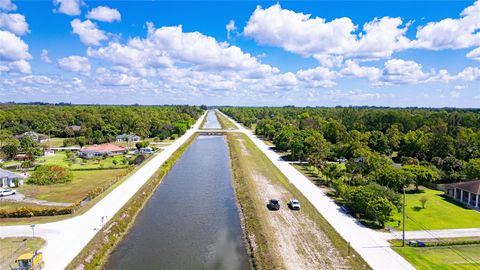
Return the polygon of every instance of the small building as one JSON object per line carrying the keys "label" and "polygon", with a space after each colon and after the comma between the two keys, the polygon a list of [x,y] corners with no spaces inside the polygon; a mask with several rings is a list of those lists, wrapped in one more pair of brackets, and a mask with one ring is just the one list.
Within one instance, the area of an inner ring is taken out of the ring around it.
{"label": "small building", "polygon": [[49,137],[45,135],[41,134],[39,134],[33,131],[29,131],[19,135],[16,135],[15,138],[19,139],[17,140],[21,140],[25,137],[29,137],[33,139],[35,141],[39,143],[41,143],[49,141]]}
{"label": "small building", "polygon": [[116,141],[119,142],[125,141],[132,142],[137,142],[141,141],[141,137],[136,135],[130,134],[124,134],[120,135],[117,135],[116,137]]}
{"label": "small building", "polygon": [[77,125],[72,125],[68,126],[69,129],[75,132],[79,132],[81,130],[81,126]]}
{"label": "small building", "polygon": [[100,157],[106,155],[117,155],[124,154],[126,150],[124,147],[113,145],[115,144],[103,144],[101,145],[96,145],[82,148],[78,153],[79,157],[89,159],[96,157]]}
{"label": "small building", "polygon": [[44,155],[45,157],[49,156],[53,156],[55,155],[55,151],[51,149],[48,149],[44,151]]}
{"label": "small building", "polygon": [[18,185],[22,185],[23,184],[23,180],[25,176],[8,171],[0,168],[0,188],[6,188],[15,187],[17,184],[15,183],[18,183]]}
{"label": "small building", "polygon": [[478,208],[480,205],[480,180],[473,180],[475,181],[459,182],[445,185],[445,195],[450,197],[458,201],[463,202],[468,205]]}

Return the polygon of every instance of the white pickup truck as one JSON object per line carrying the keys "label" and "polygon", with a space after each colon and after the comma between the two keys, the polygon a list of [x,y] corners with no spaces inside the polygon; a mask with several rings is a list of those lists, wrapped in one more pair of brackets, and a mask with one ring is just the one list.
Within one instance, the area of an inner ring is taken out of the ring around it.
{"label": "white pickup truck", "polygon": [[295,210],[300,210],[301,207],[299,201],[296,199],[291,199],[289,203],[289,205],[290,209]]}

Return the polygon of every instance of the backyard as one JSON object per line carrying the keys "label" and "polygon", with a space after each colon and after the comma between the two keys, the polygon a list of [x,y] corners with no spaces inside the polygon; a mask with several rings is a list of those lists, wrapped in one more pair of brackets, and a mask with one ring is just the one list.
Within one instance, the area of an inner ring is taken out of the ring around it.
{"label": "backyard", "polygon": [[[418,193],[406,193],[406,211],[407,219],[405,224],[406,226],[406,230],[431,230],[444,229],[467,228],[471,228],[480,227],[480,212],[464,207],[462,204],[444,196],[442,196],[444,192],[430,189],[424,188]],[[387,225],[396,229],[401,229],[398,222],[402,220],[402,215],[400,211],[393,216],[394,221],[389,222]],[[423,197],[427,199],[424,209],[420,201],[420,200]]]}
{"label": "backyard", "polygon": [[418,269],[429,269],[433,270],[448,269],[480,269],[480,245],[462,245],[460,246],[430,247],[425,247],[421,248],[415,247],[394,247],[394,250],[404,257]]}

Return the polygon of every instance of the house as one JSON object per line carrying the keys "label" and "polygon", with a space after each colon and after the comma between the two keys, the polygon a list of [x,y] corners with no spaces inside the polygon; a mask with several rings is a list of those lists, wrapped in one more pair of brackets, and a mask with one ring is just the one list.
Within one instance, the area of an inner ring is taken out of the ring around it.
{"label": "house", "polygon": [[75,125],[72,125],[68,126],[69,129],[75,132],[79,132],[81,130],[81,126]]}
{"label": "house", "polygon": [[18,184],[19,185],[23,184],[23,179],[26,177],[0,168],[0,188],[7,188],[14,187]]}
{"label": "house", "polygon": [[113,145],[115,144],[103,144],[101,145],[96,145],[82,148],[78,153],[79,157],[89,159],[106,155],[115,155],[124,154],[126,150],[124,147]]}
{"label": "house", "polygon": [[30,137],[35,141],[39,143],[41,143],[49,141],[49,137],[45,135],[41,134],[39,134],[33,131],[29,131],[19,135],[16,135],[15,138],[19,139],[17,140],[21,140],[25,137]]}
{"label": "house", "polygon": [[464,203],[470,206],[477,207],[477,209],[480,205],[480,180],[474,180],[476,181],[459,182],[445,185],[445,195]]}
{"label": "house", "polygon": [[137,142],[141,141],[141,137],[136,135],[130,134],[124,134],[116,136],[116,141],[119,142],[125,141],[132,142]]}

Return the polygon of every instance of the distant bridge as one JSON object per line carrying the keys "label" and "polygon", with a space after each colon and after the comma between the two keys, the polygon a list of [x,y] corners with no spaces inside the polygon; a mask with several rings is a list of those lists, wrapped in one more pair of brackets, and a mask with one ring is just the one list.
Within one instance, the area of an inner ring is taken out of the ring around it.
{"label": "distant bridge", "polygon": [[223,135],[227,133],[236,132],[242,132],[241,130],[237,129],[230,130],[222,129],[198,129],[196,132],[200,135]]}

